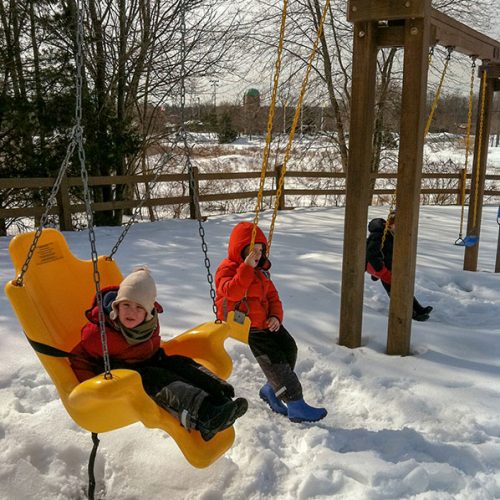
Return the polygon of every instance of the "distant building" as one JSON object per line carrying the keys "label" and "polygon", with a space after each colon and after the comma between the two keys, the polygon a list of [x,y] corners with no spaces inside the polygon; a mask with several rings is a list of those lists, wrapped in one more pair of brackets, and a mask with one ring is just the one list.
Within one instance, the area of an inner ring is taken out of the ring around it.
{"label": "distant building", "polygon": [[245,133],[251,135],[260,132],[259,127],[260,93],[257,89],[253,88],[249,88],[245,93],[243,99],[244,121],[244,127]]}
{"label": "distant building", "polygon": [[253,88],[250,88],[245,92],[243,102],[245,108],[259,108],[260,106],[260,93],[257,89]]}

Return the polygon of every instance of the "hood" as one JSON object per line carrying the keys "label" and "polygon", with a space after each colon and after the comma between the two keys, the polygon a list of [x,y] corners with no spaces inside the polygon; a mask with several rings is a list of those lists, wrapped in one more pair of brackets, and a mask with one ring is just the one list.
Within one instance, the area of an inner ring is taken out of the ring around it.
{"label": "hood", "polygon": [[370,233],[379,232],[383,232],[385,227],[386,221],[385,219],[381,218],[376,218],[372,220],[371,220],[368,225],[368,230]]}
{"label": "hood", "polygon": [[[228,253],[228,258],[232,261],[239,263],[243,262],[242,253],[243,249],[251,243],[253,223],[247,222],[239,222],[233,229],[229,238]],[[265,247],[264,252],[267,250],[267,239],[261,229],[257,225],[255,243],[262,243]]]}

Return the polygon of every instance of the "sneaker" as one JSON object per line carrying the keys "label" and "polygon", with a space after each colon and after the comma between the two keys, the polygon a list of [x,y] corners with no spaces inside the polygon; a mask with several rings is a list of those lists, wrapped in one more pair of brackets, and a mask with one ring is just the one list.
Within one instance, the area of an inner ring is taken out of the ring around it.
{"label": "sneaker", "polygon": [[423,322],[423,321],[427,321],[429,318],[429,314],[416,314],[414,313],[412,318],[414,319],[412,320]]}
{"label": "sneaker", "polygon": [[209,441],[211,439],[219,432],[232,426],[236,420],[245,414],[248,408],[248,403],[246,399],[242,398],[237,398],[235,401],[229,400],[221,405],[208,404],[204,415],[199,418],[198,429],[202,437],[205,441]]}

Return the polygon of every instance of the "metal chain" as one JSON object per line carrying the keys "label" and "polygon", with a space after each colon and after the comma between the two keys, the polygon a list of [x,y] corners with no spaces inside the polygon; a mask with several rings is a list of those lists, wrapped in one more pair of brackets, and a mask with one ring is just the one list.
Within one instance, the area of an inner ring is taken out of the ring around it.
{"label": "metal chain", "polygon": [[482,92],[481,94],[478,138],[477,142],[476,163],[476,168],[475,170],[476,176],[473,180],[475,184],[474,194],[473,219],[472,231],[475,231],[477,224],[478,200],[479,194],[480,170],[482,140],[484,128],[485,101],[487,90],[487,67],[485,62],[483,61],[482,71],[481,88]]}
{"label": "metal chain", "polygon": [[330,4],[330,0],[326,0],[321,18],[320,18],[316,37],[310,54],[306,71],[302,83],[300,92],[288,141],[285,151],[283,162],[277,187],[275,197],[275,203],[269,231],[267,256],[269,257],[277,214],[281,196],[283,189],[288,160],[291,154],[292,146],[296,130],[299,120],[301,112],[303,100],[307,86],[311,69],[317,54],[317,49],[322,35],[324,24]]}
{"label": "metal chain", "polygon": [[476,62],[476,56],[471,56],[472,61],[471,66],[468,112],[466,136],[466,147],[462,181],[461,200],[461,216],[459,234],[458,238],[455,243],[463,243],[462,235],[463,233],[465,208],[466,186],[467,174],[471,140],[471,130],[473,106],[474,85]]}
{"label": "metal chain", "polygon": [[454,49],[453,47],[447,47],[448,54],[447,55],[436,93],[432,104],[431,109],[426,125],[424,133],[424,138],[426,137],[430,129],[434,113],[438,103],[442,87],[451,57],[451,55]]}
{"label": "metal chain", "polygon": [[210,289],[210,296],[212,300],[212,309],[217,321],[217,315],[216,294],[214,287],[214,280],[210,268],[211,264],[208,255],[208,247],[205,238],[205,231],[203,225],[198,193],[196,186],[193,167],[191,159],[191,150],[188,142],[187,133],[185,126],[185,110],[186,88],[185,84],[186,72],[185,64],[186,56],[186,33],[185,10],[185,0],[181,8],[181,80],[180,93],[181,115],[181,123],[178,134],[182,141],[184,148],[186,164],[188,171],[190,188],[193,198],[198,226],[198,230],[201,241],[201,246],[204,256],[204,263],[207,273],[207,279]]}
{"label": "metal chain", "polygon": [[[107,258],[111,260],[117,251],[119,247],[125,238],[129,230],[137,218],[140,213],[143,206],[146,200],[145,196],[139,200],[139,204],[136,206],[132,215],[127,222],[123,230],[118,239]],[[162,168],[158,168],[158,169],[150,183],[150,185],[155,185],[158,179],[162,172]],[[149,180],[145,182],[149,184]],[[170,157],[166,160],[169,161]]]}
{"label": "metal chain", "polygon": [[104,377],[108,379],[112,378],[107,340],[100,282],[100,273],[98,267],[98,256],[96,246],[96,241],[93,222],[93,215],[91,203],[91,195],[88,184],[88,174],[85,163],[85,152],[83,144],[82,113],[83,66],[83,5],[84,0],[77,0],[77,26],[76,45],[77,49],[76,56],[76,84],[75,131],[75,139],[78,146],[78,155],[84,192],[84,197],[86,212],[86,216],[88,227],[88,233],[91,249],[91,256],[93,267],[93,277],[95,285],[96,295],[96,299],[98,307],[98,318],[102,348],[104,365]]}
{"label": "metal chain", "polygon": [[39,225],[36,230],[33,241],[30,247],[25,261],[18,276],[15,281],[16,286],[23,286],[23,280],[33,256],[43,229],[47,221],[50,210],[56,203],[56,196],[58,192],[76,145],[75,138],[75,128],[74,126],[71,136],[71,141],[66,150],[66,155],[60,168],[59,172],[50,194],[43,214],[41,217]]}
{"label": "metal chain", "polygon": [[262,204],[266,175],[268,164],[271,143],[276,101],[280,75],[281,67],[282,54],[287,15],[287,9],[288,1],[284,0],[283,4],[279,37],[277,55],[273,79],[273,88],[271,97],[271,101],[269,109],[266,133],[266,138],[261,167],[261,173],[252,230],[250,250],[253,250],[255,242],[259,220],[259,216]]}

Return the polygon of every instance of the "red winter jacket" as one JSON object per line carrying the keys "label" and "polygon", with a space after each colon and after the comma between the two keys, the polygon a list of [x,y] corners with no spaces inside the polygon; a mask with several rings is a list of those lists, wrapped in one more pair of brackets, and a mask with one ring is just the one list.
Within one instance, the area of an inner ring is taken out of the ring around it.
{"label": "red winter jacket", "polygon": [[[251,243],[253,223],[247,222],[241,222],[235,226],[230,236],[228,250],[228,257],[222,261],[217,270],[215,278],[217,298],[216,303],[218,310],[218,318],[224,320],[228,312],[234,309],[235,304],[243,299],[246,293],[246,297],[249,311],[248,312],[251,322],[251,327],[259,329],[267,329],[266,320],[273,315],[282,323],[283,317],[283,310],[279,295],[272,281],[261,267],[269,268],[270,262],[264,257],[255,269],[245,263],[242,255],[243,249]],[[267,248],[267,240],[261,229],[257,227],[255,243],[262,243]]]}
{"label": "red winter jacket", "polygon": [[[112,286],[102,289],[103,306],[107,339],[107,345],[110,358],[129,363],[136,363],[149,359],[160,348],[160,329],[159,324],[148,341],[132,345],[128,344],[121,332],[114,327],[109,315],[111,311],[111,304],[115,298],[119,287]],[[89,321],[82,329],[80,342],[71,352],[77,356],[70,358],[71,365],[77,377],[80,382],[104,372],[102,343],[99,324],[97,300],[95,296],[91,308],[84,313]],[[158,313],[163,312],[162,306],[155,302],[155,307]]]}

